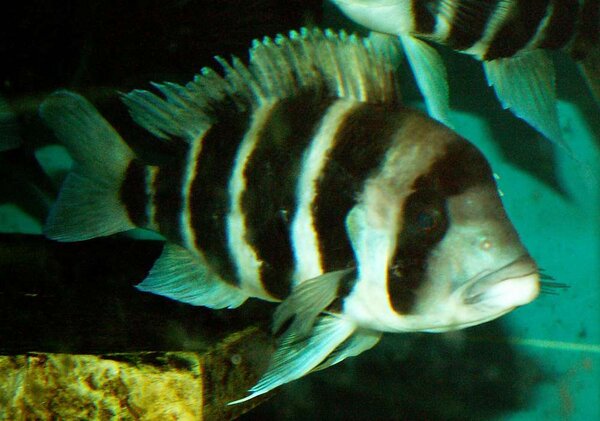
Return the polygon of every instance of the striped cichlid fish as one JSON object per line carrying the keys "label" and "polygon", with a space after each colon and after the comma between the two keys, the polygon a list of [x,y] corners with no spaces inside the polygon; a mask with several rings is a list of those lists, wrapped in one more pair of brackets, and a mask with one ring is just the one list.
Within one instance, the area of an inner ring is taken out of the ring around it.
{"label": "striped cichlid fish", "polygon": [[61,241],[78,241],[141,227],[161,233],[167,241],[163,253],[138,288],[184,302],[213,308],[238,307],[249,297],[281,302],[274,316],[274,332],[286,327],[266,374],[241,402],[375,346],[383,332],[444,331],[463,328],[492,320],[536,298],[539,288],[538,270],[505,214],[491,170],[483,155],[471,144],[440,123],[400,104],[391,58],[366,39],[314,29],[253,43],[248,64],[218,59],[225,71],[223,76],[207,68],[185,86],[168,83],[154,85],[158,93],[137,90],[122,96],[134,120],[156,137],[177,146],[170,160],[156,167],[140,160],[104,118],[81,96],[64,90],[51,95],[40,107],[41,116],[71,153],[76,164],[66,179],[44,230],[49,237]]}
{"label": "striped cichlid fish", "polygon": [[596,99],[600,100],[600,0],[331,0],[348,17],[372,30],[399,36],[418,84],[424,96],[430,113],[434,118],[449,124],[448,90],[445,67],[439,55],[428,42],[437,43],[473,56],[482,62],[488,82],[494,89],[503,107],[509,109],[549,139],[569,150],[562,138],[556,105],[555,70],[551,59],[544,50],[559,49],[566,51],[580,66]]}

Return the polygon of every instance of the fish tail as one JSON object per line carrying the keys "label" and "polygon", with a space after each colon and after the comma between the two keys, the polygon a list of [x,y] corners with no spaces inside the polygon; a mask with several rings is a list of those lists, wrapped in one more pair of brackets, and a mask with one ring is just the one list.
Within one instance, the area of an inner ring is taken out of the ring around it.
{"label": "fish tail", "polygon": [[600,45],[595,45],[588,53],[586,57],[578,63],[584,76],[597,103],[600,104]]}
{"label": "fish tail", "polygon": [[78,241],[111,234],[135,228],[121,199],[121,187],[126,176],[127,170],[135,155],[116,131],[87,100],[77,94],[67,91],[58,91],[45,100],[40,109],[40,115],[44,121],[54,132],[59,140],[67,149],[74,160],[74,165],[64,182],[56,202],[49,214],[43,231],[49,238],[61,241]]}

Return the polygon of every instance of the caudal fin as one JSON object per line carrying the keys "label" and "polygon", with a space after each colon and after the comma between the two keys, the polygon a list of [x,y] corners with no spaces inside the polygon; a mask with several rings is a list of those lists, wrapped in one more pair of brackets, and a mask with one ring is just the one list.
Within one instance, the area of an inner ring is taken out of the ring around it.
{"label": "caudal fin", "polygon": [[45,100],[40,109],[40,114],[45,123],[51,128],[75,161],[72,170],[67,176],[63,184],[57,200],[50,212],[44,230],[45,234],[50,238],[61,241],[78,241],[112,234],[134,228],[126,210],[119,197],[120,188],[129,164],[135,156],[116,131],[87,100],[77,94],[67,91],[58,91]]}

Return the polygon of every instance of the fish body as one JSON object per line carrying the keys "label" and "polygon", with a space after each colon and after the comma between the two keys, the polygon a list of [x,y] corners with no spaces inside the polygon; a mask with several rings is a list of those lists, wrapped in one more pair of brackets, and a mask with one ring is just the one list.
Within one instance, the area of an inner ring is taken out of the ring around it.
{"label": "fish body", "polygon": [[156,84],[157,94],[140,90],[122,96],[134,120],[158,138],[171,143],[175,152],[169,161],[155,166],[140,160],[105,119],[82,96],[62,90],[47,98],[39,113],[73,155],[76,165],[66,179],[44,230],[49,237],[61,241],[77,241],[140,227],[156,231],[166,238],[164,251],[138,289],[185,302],[214,308],[237,307],[249,297],[281,302],[273,318],[276,333],[290,320],[265,375],[243,401],[373,347],[383,332],[440,331],[458,329],[488,321],[534,299],[539,289],[539,272],[504,212],[488,162],[474,146],[443,125],[400,104],[392,58],[365,39],[314,29],[253,43],[249,66],[234,58],[231,63],[218,59],[224,68],[224,77],[207,68],[188,85]]}
{"label": "fish body", "polygon": [[494,89],[503,106],[510,109],[551,140],[564,146],[557,116],[554,65],[544,51],[552,49],[564,50],[579,63],[596,98],[600,98],[600,2],[595,0],[332,0],[347,16],[370,29],[390,34],[399,35],[432,115],[441,121],[448,122],[448,90],[444,66],[440,58],[427,42],[437,43],[473,56],[483,62],[488,82]]}

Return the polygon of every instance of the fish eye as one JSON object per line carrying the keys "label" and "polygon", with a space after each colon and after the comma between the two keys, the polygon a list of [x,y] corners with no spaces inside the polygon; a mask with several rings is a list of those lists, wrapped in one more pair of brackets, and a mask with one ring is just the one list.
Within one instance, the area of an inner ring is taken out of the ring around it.
{"label": "fish eye", "polygon": [[429,233],[439,226],[441,219],[441,212],[437,209],[433,208],[429,208],[419,212],[416,219],[416,223],[418,227],[421,232]]}

